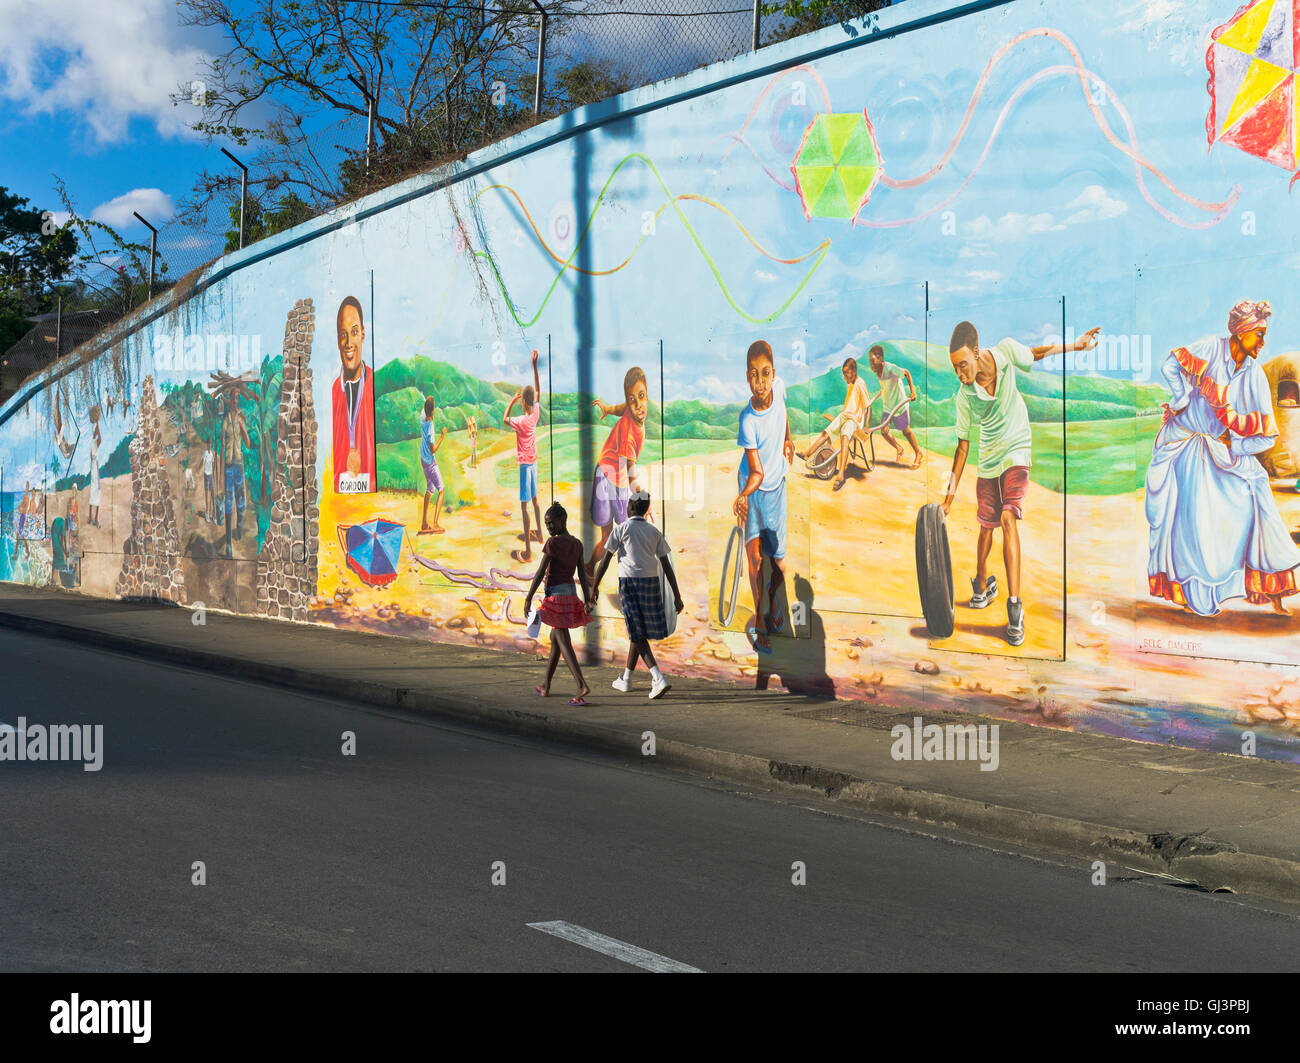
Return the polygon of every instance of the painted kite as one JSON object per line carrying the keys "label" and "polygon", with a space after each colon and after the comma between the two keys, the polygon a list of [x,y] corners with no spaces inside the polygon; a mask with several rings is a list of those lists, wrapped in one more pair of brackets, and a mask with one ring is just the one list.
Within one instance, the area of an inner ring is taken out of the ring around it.
{"label": "painted kite", "polygon": [[1229,21],[1213,30],[1206,58],[1210,104],[1206,125],[1209,147],[1220,141],[1291,172],[1300,171],[1300,139],[1297,134],[1296,110],[1300,97],[1295,84],[1300,61],[1300,0],[1255,0],[1242,6]]}
{"label": "painted kite", "polygon": [[791,168],[805,216],[853,220],[866,202],[881,175],[881,161],[873,129],[865,111],[844,114],[824,113],[817,116],[807,128]]}

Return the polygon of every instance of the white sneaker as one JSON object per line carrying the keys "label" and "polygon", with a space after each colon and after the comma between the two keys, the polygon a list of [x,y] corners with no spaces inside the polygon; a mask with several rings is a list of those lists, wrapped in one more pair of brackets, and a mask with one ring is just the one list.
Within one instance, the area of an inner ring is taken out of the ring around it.
{"label": "white sneaker", "polygon": [[670,690],[671,686],[666,677],[662,677],[652,683],[652,687],[649,696],[649,700],[654,700],[659,698]]}
{"label": "white sneaker", "polygon": [[613,688],[621,692],[629,692],[629,682],[621,676],[612,681]]}

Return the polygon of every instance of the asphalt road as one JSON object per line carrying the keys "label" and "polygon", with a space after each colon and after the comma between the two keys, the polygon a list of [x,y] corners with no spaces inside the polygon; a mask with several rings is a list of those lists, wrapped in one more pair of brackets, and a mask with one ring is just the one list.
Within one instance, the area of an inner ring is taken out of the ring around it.
{"label": "asphalt road", "polygon": [[[53,971],[404,970],[449,971],[636,971],[635,965],[528,926],[555,922],[607,936],[671,961],[707,971],[1293,970],[1300,951],[1300,918],[1225,899],[1131,879],[1094,887],[1085,863],[1072,867],[870,824],[676,775],[643,760],[625,762],[523,739],[217,677],[38,637],[0,630],[0,722],[103,724],[105,766],[0,762],[0,970]],[[356,756],[341,754],[344,731],[356,732]],[[794,861],[805,863],[807,885],[791,884]],[[206,885],[192,885],[193,862],[206,865]],[[491,884],[495,861],[505,864],[505,885]]]}

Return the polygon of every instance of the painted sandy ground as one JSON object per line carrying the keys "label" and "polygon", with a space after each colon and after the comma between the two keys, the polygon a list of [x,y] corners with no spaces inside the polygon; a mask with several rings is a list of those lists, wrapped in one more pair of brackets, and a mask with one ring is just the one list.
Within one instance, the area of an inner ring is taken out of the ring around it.
{"label": "painted sandy ground", "polygon": [[[789,481],[789,591],[811,592],[810,624],[795,638],[774,638],[772,654],[759,657],[742,633],[752,605],[744,578],[732,630],[722,630],[716,619],[722,555],[731,525],[737,451],[703,458],[675,457],[664,464],[664,483],[682,482],[686,465],[706,464],[705,503],[669,499],[665,523],[687,604],[675,635],[656,646],[667,668],[703,677],[852,698],[907,708],[964,709],[1006,718],[1163,741],[1169,729],[1187,729],[1186,740],[1205,745],[1212,730],[1197,721],[1262,726],[1282,739],[1300,725],[1300,680],[1261,664],[1192,669],[1184,658],[1138,651],[1138,622],[1142,637],[1182,638],[1200,626],[1229,651],[1251,656],[1300,632],[1300,618],[1275,618],[1242,603],[1217,620],[1191,617],[1159,601],[1134,601],[1145,569],[1145,531],[1141,491],[1118,496],[1063,496],[1031,483],[1022,524],[1027,639],[1019,654],[1004,641],[1005,587],[999,540],[990,561],[1004,591],[985,612],[964,606],[975,557],[975,477],[965,477],[948,523],[958,592],[957,632],[942,644],[930,641],[921,620],[914,573],[914,518],[918,503],[938,499],[951,456],[926,452],[924,469],[912,471],[886,460],[831,497],[831,484],[794,473]],[[446,535],[415,537],[422,496],[407,491],[348,497],[324,494],[318,619],[341,626],[535,653],[548,647],[523,635],[522,591],[456,587],[412,560],[409,546],[458,570],[532,572],[510,556],[521,546],[517,497],[496,484],[493,466],[514,461],[513,446],[501,445],[467,472],[477,487],[479,504],[443,517]],[[409,528],[398,580],[387,588],[369,588],[346,569],[334,526],[385,515]],[[627,649],[610,571],[602,588],[598,625],[588,629],[590,643],[604,660],[620,659]],[[870,599],[892,603],[896,615],[869,615],[821,608],[841,580],[848,586],[870,581]],[[586,514],[585,486],[562,480],[554,493],[572,514]],[[811,543],[808,513],[823,513],[837,506],[841,520],[819,520]],[[1067,507],[1070,530],[1065,581],[1060,563]],[[1300,520],[1300,497],[1278,499]],[[1184,721],[1168,704],[1191,706]],[[541,484],[542,509],[549,501],[548,484]]]}

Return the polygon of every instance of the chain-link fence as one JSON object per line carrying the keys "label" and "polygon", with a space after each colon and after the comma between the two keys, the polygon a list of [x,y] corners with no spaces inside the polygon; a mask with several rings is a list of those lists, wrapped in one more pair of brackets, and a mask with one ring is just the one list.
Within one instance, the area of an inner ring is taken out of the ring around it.
{"label": "chain-link fence", "polygon": [[[234,157],[222,158],[214,147],[214,168],[197,176],[193,194],[176,217],[158,225],[152,294],[156,296],[225,253],[288,229],[344,203],[467,154],[539,122],[638,87],[683,74],[781,40],[854,19],[892,4],[887,0],[633,0],[467,0],[437,4],[406,0],[409,7],[459,12],[460,43],[447,44],[454,60],[455,48],[496,33],[491,59],[470,64],[421,110],[391,121],[377,98],[370,112],[329,110],[274,121]],[[111,252],[83,268],[75,285],[64,293],[62,326],[50,315],[33,322],[33,330],[0,358],[0,402],[22,380],[148,301],[148,249],[132,253]],[[248,187],[241,214],[239,163],[249,166]],[[207,100],[206,85],[195,81],[195,105]],[[356,0],[348,6],[358,9],[387,0]]]}

